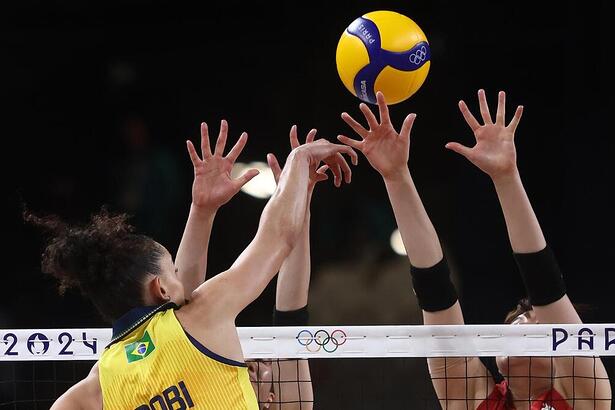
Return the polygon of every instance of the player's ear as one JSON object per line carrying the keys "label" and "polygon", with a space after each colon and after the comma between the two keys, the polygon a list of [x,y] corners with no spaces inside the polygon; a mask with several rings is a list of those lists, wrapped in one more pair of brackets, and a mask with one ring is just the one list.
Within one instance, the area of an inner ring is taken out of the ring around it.
{"label": "player's ear", "polygon": [[160,279],[160,275],[153,275],[153,278],[149,281],[148,286],[149,295],[152,300],[157,304],[166,302],[171,299],[168,293]]}
{"label": "player's ear", "polygon": [[264,403],[263,406],[264,409],[269,409],[275,398],[275,394],[271,391],[270,391],[267,396],[267,398]]}

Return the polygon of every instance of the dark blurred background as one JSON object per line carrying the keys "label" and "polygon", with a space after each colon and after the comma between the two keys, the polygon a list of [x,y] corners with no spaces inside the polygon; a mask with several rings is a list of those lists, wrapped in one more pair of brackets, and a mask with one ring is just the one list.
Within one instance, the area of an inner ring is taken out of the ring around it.
{"label": "dark blurred background", "polygon": [[[412,135],[410,169],[452,265],[467,323],[500,323],[524,292],[512,258],[501,210],[489,178],[443,146],[452,139],[471,145],[473,136],[457,110],[457,101],[464,98],[476,113],[476,89],[484,88],[492,105],[499,90],[507,90],[509,118],[517,104],[524,104],[525,112],[516,137],[521,175],[547,238],[559,258],[572,301],[593,306],[584,316],[590,322],[614,322],[611,250],[614,146],[612,128],[613,89],[611,23],[614,8],[609,1],[427,1],[191,2],[130,0],[98,2],[25,0],[2,5],[2,94],[5,100],[3,131],[5,174],[5,257],[0,328],[71,327],[107,327],[87,301],[73,291],[60,298],[52,281],[40,272],[41,237],[19,219],[22,202],[35,211],[57,214],[72,221],[83,221],[105,203],[113,210],[131,213],[135,227],[159,240],[175,253],[189,208],[192,168],[183,142],[188,138],[198,142],[200,121],[207,121],[215,135],[222,117],[229,121],[232,142],[245,130],[251,137],[239,161],[264,161],[268,151],[284,158],[288,151],[288,130],[295,122],[303,134],[315,126],[328,139],[351,131],[339,117],[342,110],[359,116],[358,100],[343,87],[335,68],[335,51],[339,36],[352,20],[369,11],[390,9],[409,16],[421,26],[432,46],[432,65],[425,84],[412,98],[390,108],[394,123],[399,125],[409,111],[419,114]],[[422,321],[411,291],[407,258],[393,253],[388,240],[396,225],[381,179],[362,156],[349,186],[318,185],[312,207],[312,324],[418,324]],[[208,278],[227,268],[253,237],[265,201],[240,193],[218,213],[211,239]],[[239,317],[238,326],[270,324],[276,281]]]}

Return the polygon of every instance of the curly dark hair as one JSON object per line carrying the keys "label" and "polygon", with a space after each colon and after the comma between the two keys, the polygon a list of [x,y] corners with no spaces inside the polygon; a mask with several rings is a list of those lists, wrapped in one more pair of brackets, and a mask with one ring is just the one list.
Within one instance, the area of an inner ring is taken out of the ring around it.
{"label": "curly dark hair", "polygon": [[115,320],[132,308],[144,305],[144,292],[143,288],[147,274],[160,275],[160,260],[164,252],[162,246],[147,236],[134,233],[134,227],[128,222],[129,216],[125,214],[112,215],[104,207],[97,213],[92,215],[88,224],[80,226],[67,224],[57,216],[38,216],[25,209],[22,216],[26,222],[43,230],[50,234],[42,254],[41,267],[43,272],[49,274],[58,280],[60,295],[68,288],[77,288],[90,300],[105,319],[111,321]]}

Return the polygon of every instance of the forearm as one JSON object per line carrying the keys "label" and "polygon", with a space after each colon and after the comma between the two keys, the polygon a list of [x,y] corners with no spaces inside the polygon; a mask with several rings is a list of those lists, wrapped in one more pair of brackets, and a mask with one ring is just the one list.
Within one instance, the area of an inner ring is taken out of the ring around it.
{"label": "forearm", "polygon": [[282,171],[276,190],[263,211],[259,224],[257,235],[268,236],[276,243],[280,241],[285,241],[287,245],[294,246],[295,242],[303,227],[308,201],[309,159],[304,155],[293,150],[287,160],[287,164]]}
{"label": "forearm", "polygon": [[492,180],[494,184],[503,213],[512,249],[516,253],[527,253],[538,252],[546,247],[546,241],[538,221],[522,183],[519,173],[516,169],[511,175]]}
{"label": "forearm", "polygon": [[385,184],[398,227],[411,264],[416,267],[424,268],[433,266],[443,258],[443,254],[437,233],[423,205],[410,174],[410,170],[406,169],[394,178],[385,178]]}
{"label": "forearm", "polygon": [[203,208],[191,204],[189,215],[176,256],[175,265],[178,270],[178,276],[184,287],[186,299],[190,299],[191,294],[199,285],[205,281],[207,264],[208,246],[214,219],[216,214],[216,210]]}
{"label": "forearm", "polygon": [[275,306],[277,310],[284,311],[289,311],[299,309],[307,305],[310,279],[311,263],[310,258],[309,227],[310,215],[307,211],[304,226],[298,240],[293,249],[283,263],[278,276],[277,282]]}
{"label": "forearm", "polygon": [[579,323],[580,319],[573,306],[565,295],[566,290],[560,269],[554,254],[547,244],[537,218],[522,184],[519,174],[516,170],[512,175],[505,178],[494,179],[494,183],[505,219],[509,237],[514,256],[531,303],[535,310],[539,321],[543,323]]}
{"label": "forearm", "polygon": [[566,288],[562,274],[552,249],[548,245],[540,251],[528,253],[514,253],[514,257],[526,290],[527,295],[540,323],[581,323],[581,319],[566,294]]}
{"label": "forearm", "polygon": [[231,313],[236,314],[259,296],[271,280],[279,271],[282,264],[292,250],[299,235],[304,222],[307,202],[307,190],[309,174],[309,163],[305,157],[291,153],[281,176],[276,190],[263,211],[255,238],[233,264],[229,270],[220,275],[226,283],[227,289],[233,289],[232,296],[227,294],[225,303]]}
{"label": "forearm", "polygon": [[[281,399],[282,403],[279,407],[272,408],[291,409],[312,409],[314,399],[309,364],[308,360],[281,359],[273,366],[274,372],[274,380],[291,381],[296,380],[297,383],[288,382],[274,383],[274,387],[276,398]],[[307,305],[307,288],[305,298],[302,302],[298,301],[281,306],[278,304],[280,292],[280,288],[278,285],[278,294],[272,322],[274,326],[292,326],[303,327],[308,325],[309,321],[309,313]],[[290,290],[287,288],[282,288],[282,290]],[[306,279],[309,281],[309,274]]]}
{"label": "forearm", "polygon": [[[312,195],[309,191],[307,207],[303,228],[298,240],[291,252],[285,260],[278,275],[273,322],[274,326],[307,326],[309,313],[307,309],[311,267],[309,238],[310,220],[309,203]],[[297,380],[298,386],[293,383],[274,383],[275,396],[282,399],[282,404],[276,408],[287,409],[311,409],[313,405],[313,391],[308,360],[285,360],[281,359],[274,367],[274,374],[279,373],[274,380]]]}
{"label": "forearm", "polygon": [[409,170],[405,169],[397,178],[384,180],[395,216],[411,265],[411,273],[413,289],[422,310],[425,324],[463,324],[463,316],[457,298],[457,293],[451,280],[448,264],[444,257],[437,233],[424,207],[411,177]]}
{"label": "forearm", "polygon": [[[273,363],[274,389],[276,397],[272,409],[289,410],[311,410],[314,406],[314,396],[308,359],[301,359],[297,360],[291,359],[278,359],[278,361]],[[279,399],[280,403],[276,404]]]}

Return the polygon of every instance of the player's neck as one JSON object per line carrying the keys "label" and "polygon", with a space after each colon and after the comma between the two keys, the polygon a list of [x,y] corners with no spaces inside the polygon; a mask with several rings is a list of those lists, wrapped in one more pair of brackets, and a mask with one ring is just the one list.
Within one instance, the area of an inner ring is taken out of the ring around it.
{"label": "player's neck", "polygon": [[513,396],[514,406],[515,410],[531,410],[531,403],[545,393],[553,388],[552,380],[540,378],[530,378],[524,377],[522,378],[515,378],[509,381],[510,390]]}

